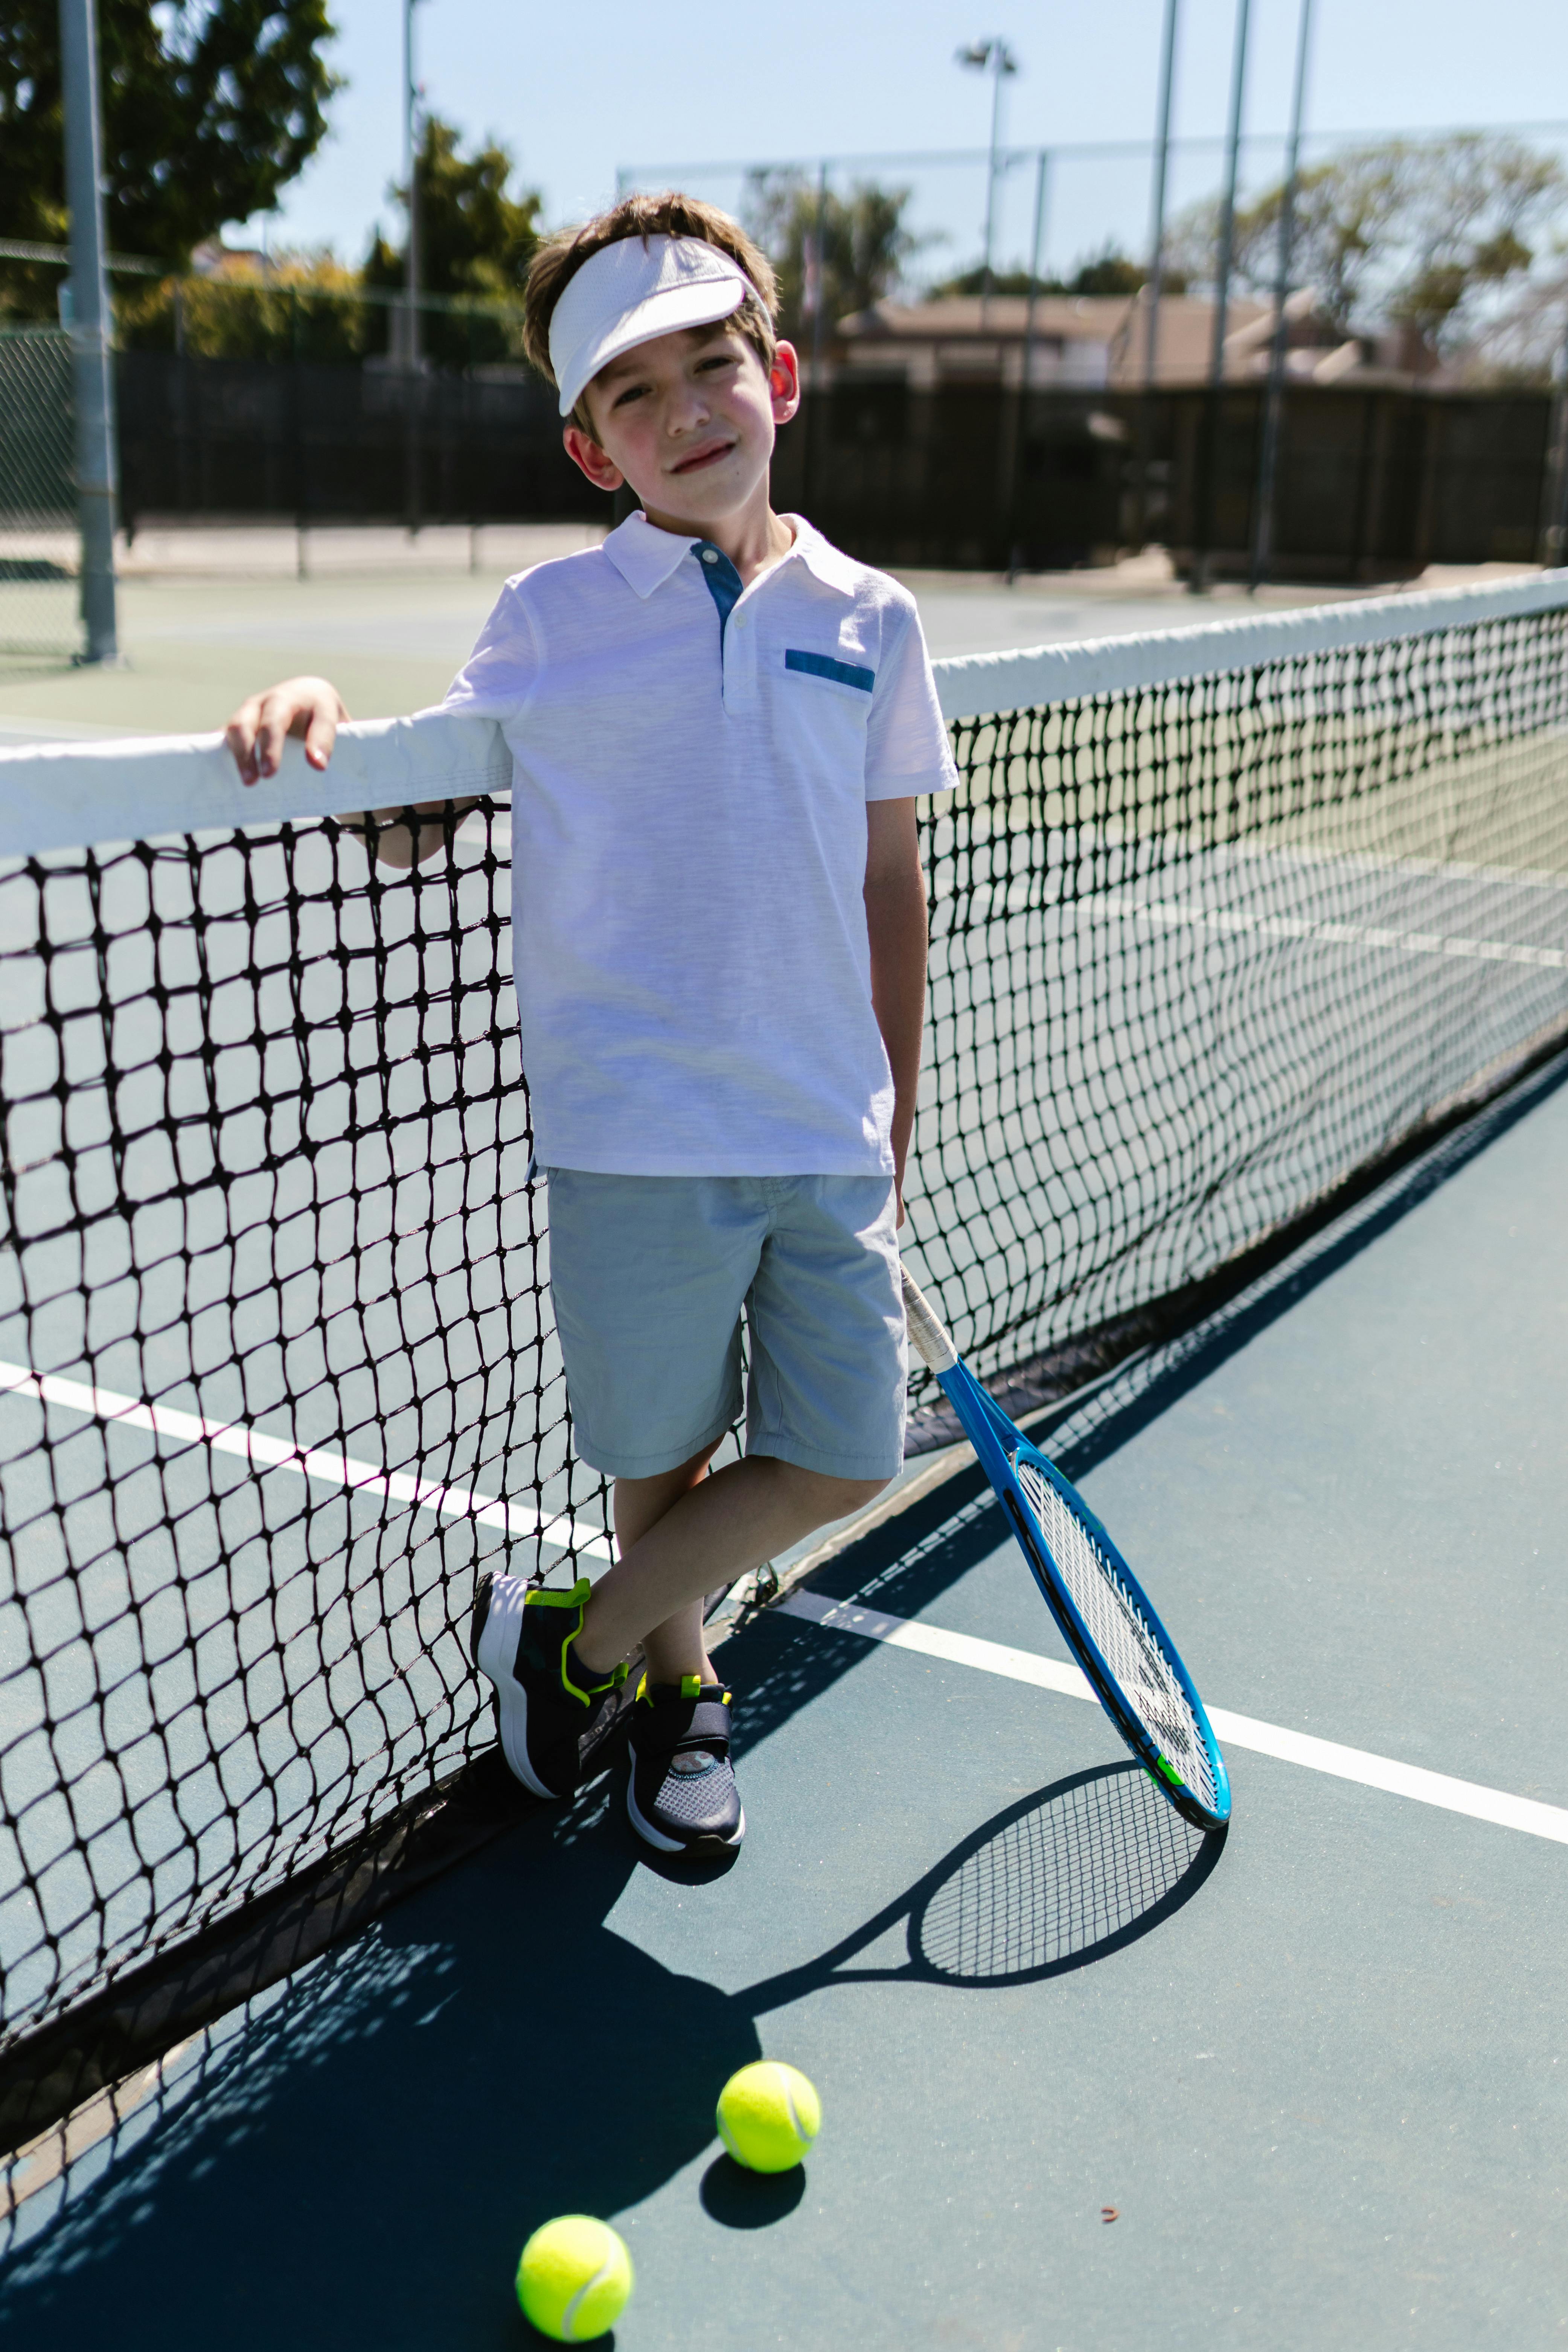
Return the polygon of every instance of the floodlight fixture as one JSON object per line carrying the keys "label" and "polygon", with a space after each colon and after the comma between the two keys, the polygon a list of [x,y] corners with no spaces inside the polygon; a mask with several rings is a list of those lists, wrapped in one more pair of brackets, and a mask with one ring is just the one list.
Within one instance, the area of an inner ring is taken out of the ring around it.
{"label": "floodlight fixture", "polygon": [[1019,73],[1021,64],[1005,39],[998,36],[975,41],[955,51],[955,59],[961,66],[989,72],[993,80],[992,121],[988,164],[981,313],[984,324],[992,291],[995,202],[1000,149],[1002,85],[1005,79]]}

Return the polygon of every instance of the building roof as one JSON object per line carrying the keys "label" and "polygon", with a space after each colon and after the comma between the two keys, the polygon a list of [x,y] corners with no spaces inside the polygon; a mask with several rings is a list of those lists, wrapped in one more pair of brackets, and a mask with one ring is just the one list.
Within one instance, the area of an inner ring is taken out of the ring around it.
{"label": "building roof", "polygon": [[[920,303],[883,302],[837,321],[837,341],[846,355],[916,354],[940,370],[944,362],[1016,370],[1028,327],[1029,304],[1024,296],[994,296],[983,305],[979,297],[944,298]],[[1105,384],[1130,389],[1144,382],[1146,293],[1128,297],[1040,294],[1033,306],[1036,345],[1102,356]],[[1191,385],[1207,381],[1214,329],[1214,302],[1206,296],[1165,294],[1159,305],[1155,382],[1164,385]],[[1311,289],[1293,294],[1287,305],[1293,373],[1329,380],[1359,365],[1363,353],[1321,316]],[[1227,381],[1250,381],[1266,366],[1275,312],[1273,302],[1236,295],[1228,304],[1224,371]]]}

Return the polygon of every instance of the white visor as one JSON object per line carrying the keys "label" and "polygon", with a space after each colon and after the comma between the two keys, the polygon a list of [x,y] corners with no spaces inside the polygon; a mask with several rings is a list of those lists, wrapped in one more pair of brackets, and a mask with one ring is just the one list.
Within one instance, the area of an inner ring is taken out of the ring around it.
{"label": "white visor", "polygon": [[635,234],[600,249],[570,278],[553,310],[550,330],[550,359],[559,388],[561,415],[570,415],[584,388],[606,364],[631,349],[669,332],[709,324],[731,315],[754,289],[737,261],[700,238],[655,234],[646,239]]}

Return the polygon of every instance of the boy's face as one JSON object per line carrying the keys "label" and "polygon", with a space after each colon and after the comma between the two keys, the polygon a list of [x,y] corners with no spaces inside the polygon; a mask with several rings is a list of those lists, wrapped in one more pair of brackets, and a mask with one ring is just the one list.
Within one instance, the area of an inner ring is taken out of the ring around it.
{"label": "boy's face", "polygon": [[649,514],[709,527],[744,509],[765,484],[778,425],[795,415],[799,404],[798,361],[791,344],[778,344],[772,373],[729,320],[657,337],[612,362],[589,383],[583,403],[595,427],[593,437],[571,423],[563,433],[567,452],[596,487],[612,491],[628,481]]}

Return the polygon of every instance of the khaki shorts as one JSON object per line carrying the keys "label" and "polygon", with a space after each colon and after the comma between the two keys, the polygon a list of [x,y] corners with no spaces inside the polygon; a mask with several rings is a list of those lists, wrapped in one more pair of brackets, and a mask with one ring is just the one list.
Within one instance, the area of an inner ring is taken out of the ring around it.
{"label": "khaki shorts", "polygon": [[879,1176],[711,1177],[632,1176],[549,1169],[551,1289],[579,1454],[602,1474],[633,1478],[658,1475],[714,1446],[741,1412],[742,1308],[750,1339],[745,1450],[841,1478],[890,1480],[901,1467],[907,1362],[892,1179]]}

